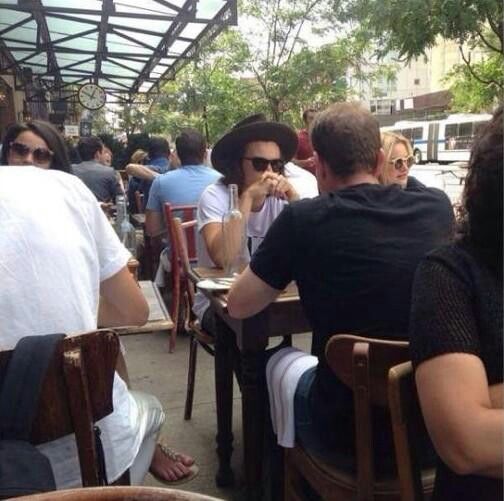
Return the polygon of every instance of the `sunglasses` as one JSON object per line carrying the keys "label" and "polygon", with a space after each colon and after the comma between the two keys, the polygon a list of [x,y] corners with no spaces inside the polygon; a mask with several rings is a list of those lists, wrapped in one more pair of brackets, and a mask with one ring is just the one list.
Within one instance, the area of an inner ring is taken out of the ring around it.
{"label": "sunglasses", "polygon": [[393,164],[396,170],[401,170],[405,167],[409,169],[410,168],[414,165],[415,161],[414,157],[412,156],[408,156],[408,157],[392,159],[388,163]]}
{"label": "sunglasses", "polygon": [[13,153],[21,157],[25,157],[29,154],[32,153],[34,161],[41,164],[49,163],[51,160],[54,154],[51,150],[41,147],[31,148],[25,144],[17,142],[11,142],[10,147]]}
{"label": "sunglasses", "polygon": [[270,164],[273,171],[278,173],[283,171],[285,163],[282,159],[268,159],[261,157],[243,157],[243,159],[251,161],[253,168],[258,172],[265,172]]}

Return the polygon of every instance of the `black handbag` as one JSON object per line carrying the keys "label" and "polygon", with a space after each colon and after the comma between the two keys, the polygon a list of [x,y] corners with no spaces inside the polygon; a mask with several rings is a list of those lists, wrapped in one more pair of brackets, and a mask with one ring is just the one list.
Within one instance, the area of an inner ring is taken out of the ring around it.
{"label": "black handbag", "polygon": [[65,337],[64,333],[42,336],[28,336],[19,340],[12,355],[7,368],[0,393],[0,499],[56,490],[54,475],[48,458],[29,442],[32,425],[38,406],[40,393],[46,372],[58,342]]}

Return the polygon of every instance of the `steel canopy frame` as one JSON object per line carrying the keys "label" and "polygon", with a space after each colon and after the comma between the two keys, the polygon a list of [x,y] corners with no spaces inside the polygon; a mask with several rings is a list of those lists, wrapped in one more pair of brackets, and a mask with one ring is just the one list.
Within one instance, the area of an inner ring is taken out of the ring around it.
{"label": "steel canopy frame", "polygon": [[[159,6],[159,13],[136,5],[128,5],[115,0],[101,0],[101,8],[81,8],[82,2],[75,0],[68,0],[66,8],[54,6],[55,2],[40,0],[17,0],[17,4],[0,1],[0,75],[14,72],[17,89],[30,89],[33,78],[38,81],[40,91],[25,100],[33,102],[51,102],[69,99],[68,89],[86,82],[99,83],[116,102],[127,104],[145,103],[157,95],[163,82],[174,79],[177,72],[226,27],[237,23],[237,0],[221,0],[223,6],[208,20],[197,15],[198,0],[184,0],[181,6],[166,0],[150,0]],[[61,33],[50,28],[52,22],[66,23],[69,28],[74,23],[73,33]],[[196,37],[187,36],[184,31],[188,24],[194,25],[205,24]],[[173,47],[178,41],[189,45],[183,50],[177,52]],[[153,29],[151,25],[158,26],[161,21],[167,27],[164,31]],[[2,22],[10,15],[13,22]],[[151,75],[156,68],[160,76]],[[95,51],[88,47],[96,42]],[[133,26],[128,26],[133,20],[139,21]],[[109,50],[109,44],[114,46],[114,50]],[[130,8],[124,11],[119,6]]]}

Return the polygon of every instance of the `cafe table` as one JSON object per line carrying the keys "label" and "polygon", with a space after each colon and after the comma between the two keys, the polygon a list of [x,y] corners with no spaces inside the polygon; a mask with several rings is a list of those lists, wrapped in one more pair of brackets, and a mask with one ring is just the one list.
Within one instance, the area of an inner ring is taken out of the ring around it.
{"label": "cafe table", "polygon": [[[230,465],[231,460],[233,436],[232,429],[233,375],[237,347],[240,360],[240,378],[242,394],[242,416],[244,459],[245,491],[248,499],[260,499],[262,495],[262,472],[264,425],[265,421],[265,397],[266,393],[264,372],[265,352],[270,337],[285,336],[307,332],[311,329],[302,309],[296,284],[292,283],[277,299],[261,312],[249,318],[240,320],[229,317],[227,309],[227,291],[200,289],[210,301],[216,315],[217,337],[215,347],[215,374],[217,418],[217,450],[219,465],[216,481],[218,485],[223,487],[232,484],[234,476]],[[196,285],[200,280],[225,277],[222,269],[195,267],[192,271],[191,279]],[[225,324],[236,334],[231,340],[227,329],[222,329]]]}

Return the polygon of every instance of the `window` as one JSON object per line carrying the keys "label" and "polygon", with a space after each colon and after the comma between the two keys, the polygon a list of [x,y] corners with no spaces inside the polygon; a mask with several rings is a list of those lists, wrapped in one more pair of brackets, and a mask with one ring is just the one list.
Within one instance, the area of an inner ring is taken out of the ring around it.
{"label": "window", "polygon": [[472,136],[473,124],[472,122],[468,123],[463,123],[459,124],[459,130],[458,135],[463,137]]}
{"label": "window", "polygon": [[445,137],[456,137],[458,134],[458,124],[450,124],[445,126]]}
{"label": "window", "polygon": [[415,140],[422,140],[423,136],[423,128],[421,127],[417,127],[413,129],[412,134],[412,139]]}
{"label": "window", "polygon": [[409,140],[411,140],[412,134],[412,129],[410,128],[406,129],[402,129],[401,134],[406,138]]}
{"label": "window", "polygon": [[458,124],[449,124],[445,126],[445,150],[451,150],[456,149],[456,145],[458,133]]}
{"label": "window", "polygon": [[414,85],[420,85],[420,80],[419,78],[415,78],[414,81]]}

